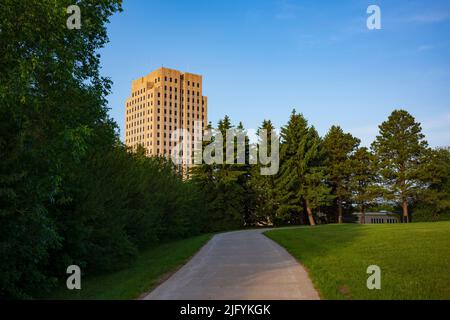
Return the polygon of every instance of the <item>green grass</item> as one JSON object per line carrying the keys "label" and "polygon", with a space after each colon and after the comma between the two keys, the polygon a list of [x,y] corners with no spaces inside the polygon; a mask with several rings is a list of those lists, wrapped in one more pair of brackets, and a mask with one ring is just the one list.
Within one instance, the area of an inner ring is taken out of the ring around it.
{"label": "green grass", "polygon": [[[307,268],[310,276],[316,288],[323,299],[450,299],[450,222],[439,222],[437,223],[425,223],[374,225],[328,225],[311,228],[280,229],[267,232],[266,235],[283,246]],[[366,284],[369,275],[365,272],[369,265],[378,265],[381,269],[381,290],[368,290]]]}
{"label": "green grass", "polygon": [[149,291],[157,285],[162,277],[175,270],[182,265],[206,243],[211,237],[211,235],[201,235],[199,236],[159,245],[142,252],[134,264],[129,268],[116,272],[104,275],[82,279],[81,283],[82,289],[72,291],[67,289],[64,283],[47,298],[54,299],[133,299],[137,298],[142,294]]}

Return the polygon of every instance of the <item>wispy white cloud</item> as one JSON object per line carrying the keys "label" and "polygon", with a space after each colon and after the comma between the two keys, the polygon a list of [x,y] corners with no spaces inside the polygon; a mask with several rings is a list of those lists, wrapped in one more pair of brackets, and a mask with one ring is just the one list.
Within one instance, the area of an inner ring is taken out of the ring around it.
{"label": "wispy white cloud", "polygon": [[450,12],[443,11],[441,12],[426,12],[412,15],[408,16],[406,20],[409,22],[426,23],[437,23],[445,21],[450,19]]}
{"label": "wispy white cloud", "polygon": [[425,44],[426,45],[422,45],[417,48],[417,51],[421,52],[428,51],[435,49],[436,47],[435,45],[431,45]]}

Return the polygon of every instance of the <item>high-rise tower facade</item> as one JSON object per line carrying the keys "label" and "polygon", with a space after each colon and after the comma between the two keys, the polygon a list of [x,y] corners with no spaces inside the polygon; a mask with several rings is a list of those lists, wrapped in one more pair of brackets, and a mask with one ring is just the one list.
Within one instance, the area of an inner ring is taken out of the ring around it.
{"label": "high-rise tower facade", "polygon": [[[202,93],[202,76],[166,68],[160,68],[143,77],[132,81],[131,94],[126,101],[125,144],[134,149],[139,145],[144,146],[148,156],[165,156],[173,158],[175,152],[182,158],[184,164],[192,164],[195,147],[194,137],[200,138],[207,124],[207,98]],[[176,132],[184,131],[184,135]]]}

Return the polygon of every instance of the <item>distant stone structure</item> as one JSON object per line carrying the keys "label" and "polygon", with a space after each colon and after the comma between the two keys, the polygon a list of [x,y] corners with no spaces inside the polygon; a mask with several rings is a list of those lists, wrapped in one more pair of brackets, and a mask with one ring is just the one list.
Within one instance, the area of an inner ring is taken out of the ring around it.
{"label": "distant stone structure", "polygon": [[[389,212],[385,211],[381,211],[379,212],[366,212],[365,215],[365,224],[385,224],[398,223],[400,222],[400,218],[399,214]],[[362,213],[360,212],[356,212],[358,213],[353,213],[353,215],[357,216],[357,223],[362,223],[361,218]]]}

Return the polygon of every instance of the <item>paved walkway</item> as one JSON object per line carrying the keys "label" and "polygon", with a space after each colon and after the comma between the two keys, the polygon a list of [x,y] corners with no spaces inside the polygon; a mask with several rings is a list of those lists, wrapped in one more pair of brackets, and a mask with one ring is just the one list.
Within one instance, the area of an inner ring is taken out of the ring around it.
{"label": "paved walkway", "polygon": [[206,300],[210,299],[217,300],[277,300],[320,299],[303,267],[283,248],[262,234],[263,230],[249,230],[232,232],[215,235],[191,260],[172,276],[144,298],[150,300],[156,299],[173,300]]}

